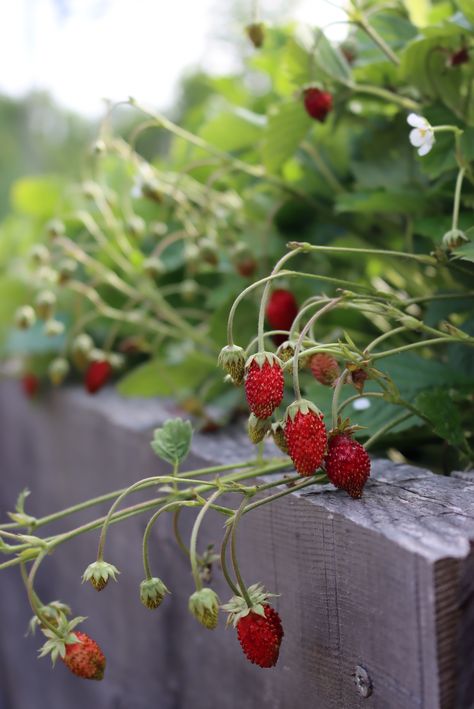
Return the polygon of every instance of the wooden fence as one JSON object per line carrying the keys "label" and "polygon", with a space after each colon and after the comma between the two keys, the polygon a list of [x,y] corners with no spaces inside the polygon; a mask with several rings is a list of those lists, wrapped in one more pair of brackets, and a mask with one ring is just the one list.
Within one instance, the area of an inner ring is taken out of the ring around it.
{"label": "wooden fence", "polygon": [[[43,566],[37,580],[40,595],[49,600],[59,598],[71,604],[75,614],[89,616],[84,628],[99,641],[109,659],[105,680],[100,683],[80,681],[61,666],[51,670],[49,660],[35,658],[41,638],[23,637],[30,613],[17,568],[0,572],[0,709],[77,709],[92,705],[104,709],[355,709],[362,707],[382,709],[465,709],[474,706],[474,484],[468,476],[445,478],[417,468],[378,460],[373,463],[373,476],[360,502],[326,487],[294,493],[247,516],[239,532],[239,549],[245,578],[282,595],[276,601],[286,632],[277,668],[265,671],[249,664],[243,656],[233,630],[221,626],[213,633],[200,627],[187,611],[187,599],[194,586],[185,558],[177,552],[168,519],[157,524],[151,546],[152,565],[173,592],[154,614],[139,604],[137,589],[142,577],[140,543],[146,520],[136,517],[110,530],[106,558],[121,569],[120,581],[100,594],[81,582],[81,573],[96,554],[97,533],[90,533],[59,549]],[[36,516],[128,484],[144,476],[166,471],[148,447],[152,429],[178,413],[170,402],[123,400],[110,390],[90,398],[77,389],[63,390],[33,405],[19,396],[14,382],[0,386],[0,509],[3,520],[23,486],[32,490],[27,507]],[[239,460],[251,449],[243,433],[234,429],[217,434],[195,435],[188,468]],[[200,536],[204,543],[221,540],[222,518],[209,514]],[[220,572],[216,571],[216,590],[228,598]],[[76,515],[77,524],[90,518],[90,512]],[[52,529],[65,529],[60,521]]]}

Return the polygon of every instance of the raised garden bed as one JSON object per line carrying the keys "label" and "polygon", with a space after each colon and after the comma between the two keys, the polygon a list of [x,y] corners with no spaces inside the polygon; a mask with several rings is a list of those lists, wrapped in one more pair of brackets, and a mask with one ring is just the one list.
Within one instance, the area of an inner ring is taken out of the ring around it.
{"label": "raised garden bed", "polygon": [[[277,668],[263,671],[247,663],[231,631],[221,625],[212,633],[199,626],[186,609],[193,582],[185,559],[177,554],[168,520],[156,526],[151,547],[152,560],[173,593],[153,616],[139,603],[137,590],[140,579],[140,543],[146,519],[134,518],[110,531],[108,558],[122,570],[119,582],[100,594],[80,582],[83,570],[96,554],[97,532],[71,542],[46,561],[38,577],[38,589],[42,597],[66,599],[76,612],[86,616],[109,660],[103,683],[83,683],[59,666],[53,672],[48,661],[35,659],[38,639],[23,637],[30,613],[17,568],[2,573],[0,664],[0,709],[97,706],[113,709],[183,708],[255,709],[336,709],[369,706],[385,709],[472,707],[473,690],[474,485],[463,477],[442,477],[418,468],[377,460],[362,500],[355,502],[343,493],[324,487],[306,489],[249,514],[239,532],[240,557],[247,579],[260,581],[282,595],[275,601],[287,630]],[[148,448],[152,429],[177,412],[169,401],[122,400],[110,389],[91,399],[77,389],[65,389],[36,406],[19,397],[12,382],[0,387],[0,505],[3,513],[13,507],[18,491],[26,486],[32,491],[31,505],[39,516],[166,469]],[[215,434],[196,434],[186,468],[239,460],[250,445],[239,428]],[[210,542],[221,533],[222,520],[211,513],[203,529],[202,542]],[[215,568],[216,590],[226,597],[219,570]],[[80,512],[77,522],[91,518]]]}

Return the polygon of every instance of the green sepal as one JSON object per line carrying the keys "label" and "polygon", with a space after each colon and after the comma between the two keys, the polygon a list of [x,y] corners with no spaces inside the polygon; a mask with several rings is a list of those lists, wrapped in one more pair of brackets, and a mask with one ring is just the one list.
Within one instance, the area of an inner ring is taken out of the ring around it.
{"label": "green sepal", "polygon": [[229,613],[227,625],[231,624],[235,627],[242,618],[252,612],[265,617],[264,605],[270,597],[277,597],[277,594],[266,592],[262,584],[254,584],[246,589],[251,602],[250,607],[242,596],[238,595],[233,596],[228,603],[221,606],[222,610]]}
{"label": "green sepal", "polygon": [[298,412],[300,412],[304,415],[308,414],[309,412],[313,412],[318,416],[322,417],[323,415],[320,409],[312,402],[308,400],[304,399],[299,400],[295,401],[287,407],[284,418],[285,422],[290,418],[292,422],[293,422]]}
{"label": "green sepal", "polygon": [[170,594],[170,592],[162,580],[157,577],[153,577],[149,579],[144,579],[140,584],[140,600],[144,606],[150,609],[155,609],[161,604],[166,594]]}
{"label": "green sepal", "polygon": [[249,357],[246,362],[245,366],[245,370],[247,373],[251,365],[256,362],[261,370],[266,362],[272,366],[277,365],[281,367],[283,363],[280,359],[275,353],[269,352],[259,352]]}
{"label": "green sepal", "polygon": [[190,613],[205,627],[210,630],[217,628],[218,620],[219,606],[220,602],[216,593],[210,588],[203,588],[196,591],[190,596],[188,606]]}
{"label": "green sepal", "polygon": [[97,560],[89,565],[86,569],[82,577],[82,583],[89,581],[94,588],[98,591],[101,591],[107,584],[110,577],[115,581],[117,581],[116,575],[120,573],[118,569],[113,565],[101,560]]}

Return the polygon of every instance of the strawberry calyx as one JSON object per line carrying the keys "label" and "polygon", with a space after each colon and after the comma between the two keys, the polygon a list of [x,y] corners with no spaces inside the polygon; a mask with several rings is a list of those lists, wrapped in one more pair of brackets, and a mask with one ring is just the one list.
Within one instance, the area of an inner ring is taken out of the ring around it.
{"label": "strawberry calyx", "polygon": [[337,419],[336,426],[328,432],[328,441],[336,436],[341,434],[346,436],[351,437],[356,431],[365,429],[366,427],[351,423],[349,417],[343,420],[340,415]]}
{"label": "strawberry calyx", "polygon": [[264,366],[266,362],[271,366],[277,366],[282,367],[282,362],[278,356],[275,353],[263,351],[264,352],[259,352],[253,355],[248,358],[245,364],[245,372],[248,372],[253,363],[256,363],[261,370]]}
{"label": "strawberry calyx", "polygon": [[269,598],[278,596],[279,595],[266,592],[262,584],[257,583],[252,585],[247,588],[247,593],[252,605],[249,605],[242,595],[235,595],[227,603],[221,606],[222,610],[228,613],[227,626],[232,624],[235,628],[239,621],[251,613],[255,613],[265,618],[265,611],[264,606]]}
{"label": "strawberry calyx", "polygon": [[111,577],[115,581],[117,581],[116,575],[120,573],[118,569],[113,565],[101,560],[97,560],[88,566],[84,572],[82,579],[82,583],[89,581],[94,588],[98,591],[103,590]]}
{"label": "strawberry calyx", "polygon": [[323,414],[319,408],[312,402],[306,399],[300,399],[295,401],[287,407],[284,418],[285,423],[289,418],[292,421],[294,421],[297,414],[301,413],[305,415],[311,412],[322,418],[323,418]]}
{"label": "strawberry calyx", "polygon": [[50,655],[54,667],[58,657],[64,659],[66,655],[66,646],[71,644],[80,643],[81,641],[77,634],[73,632],[76,626],[83,622],[86,618],[81,616],[68,620],[66,616],[61,613],[58,620],[57,629],[54,631],[48,628],[41,628],[44,635],[47,639],[39,651],[40,658]]}

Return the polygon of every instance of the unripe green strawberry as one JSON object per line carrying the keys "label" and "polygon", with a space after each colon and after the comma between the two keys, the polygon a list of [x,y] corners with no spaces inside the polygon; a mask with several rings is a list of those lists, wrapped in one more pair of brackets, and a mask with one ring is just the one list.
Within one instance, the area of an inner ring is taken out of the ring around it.
{"label": "unripe green strawberry", "polygon": [[332,386],[340,374],[340,369],[337,360],[331,355],[324,353],[315,353],[310,360],[310,366],[312,374],[319,382],[325,386]]}
{"label": "unripe green strawberry", "polygon": [[329,438],[328,451],[325,460],[325,467],[328,478],[337,487],[343,489],[352,497],[356,499],[361,497],[364,486],[370,474],[370,458],[362,445],[345,433],[338,433]]}
{"label": "unripe green strawberry", "polygon": [[78,642],[66,643],[65,648],[65,655],[61,658],[70,671],[81,678],[96,680],[102,680],[104,675],[106,660],[104,655],[101,649],[97,643],[85,633],[80,631],[75,631],[74,635],[77,637]]}
{"label": "unripe green strawberry", "polygon": [[192,615],[205,627],[209,629],[215,629],[218,623],[219,603],[219,599],[216,593],[210,588],[203,588],[194,592],[189,599],[188,607]]}
{"label": "unripe green strawberry", "polygon": [[57,219],[52,219],[46,226],[47,232],[50,237],[53,238],[57,237],[62,236],[66,233],[65,225],[61,220]]}
{"label": "unripe green strawberry", "polygon": [[154,257],[148,257],[143,263],[143,268],[146,274],[153,278],[162,276],[165,273],[166,269],[161,259]]}
{"label": "unripe green strawberry", "polygon": [[140,600],[144,606],[150,609],[155,609],[160,606],[166,594],[169,594],[170,592],[161,579],[157,577],[153,577],[148,579],[143,580],[140,585]]}
{"label": "unripe green strawberry", "polygon": [[51,382],[54,386],[59,386],[64,380],[67,376],[69,372],[69,363],[64,357],[58,357],[52,360],[48,367],[48,375]]}
{"label": "unripe green strawberry", "polygon": [[243,348],[236,345],[228,345],[221,349],[218,359],[218,366],[222,367],[230,376],[234,384],[238,386],[243,383],[245,367],[245,354]]}
{"label": "unripe green strawberry", "polygon": [[264,440],[265,437],[271,427],[270,423],[267,418],[267,420],[263,420],[258,418],[252,413],[251,413],[248,420],[247,426],[247,430],[249,438],[252,443],[257,444]]}
{"label": "unripe green strawberry", "polygon": [[186,279],[181,282],[181,296],[185,302],[193,302],[197,296],[199,292],[199,286],[197,282],[191,279]]}
{"label": "unripe green strawberry", "polygon": [[255,48],[261,48],[263,45],[265,37],[265,27],[264,23],[260,22],[253,22],[245,28],[247,35]]}
{"label": "unripe green strawberry", "polygon": [[326,450],[327,442],[327,433],[322,414],[316,406],[307,400],[301,400],[295,402],[288,407],[285,417],[285,435],[288,447],[288,451],[298,473],[304,476],[312,476],[321,465]]}
{"label": "unripe green strawberry", "polygon": [[266,352],[262,352],[252,356],[248,359],[245,368],[245,385],[247,400],[250,410],[254,413],[257,418],[265,419],[270,417],[275,409],[279,406],[283,398],[284,384],[284,378],[280,360],[272,353]]}
{"label": "unripe green strawberry", "polygon": [[67,258],[63,259],[59,262],[57,271],[58,273],[58,281],[59,285],[64,285],[69,282],[71,278],[74,274],[77,269],[77,263],[73,259]]}
{"label": "unripe green strawberry", "polygon": [[26,330],[30,328],[35,324],[36,320],[36,315],[34,309],[28,305],[19,307],[15,314],[15,324],[18,329]]}
{"label": "unripe green strawberry", "polygon": [[115,566],[102,560],[97,560],[89,565],[86,569],[83,575],[82,580],[83,583],[89,581],[94,588],[98,591],[104,590],[110,578],[117,582],[116,575],[120,573]]}
{"label": "unripe green strawberry", "polygon": [[65,328],[64,323],[58,320],[54,319],[48,319],[44,325],[44,332],[46,336],[51,337],[56,337],[63,334]]}
{"label": "unripe green strawberry", "polygon": [[50,254],[48,249],[45,245],[41,244],[37,244],[32,247],[30,254],[31,261],[37,266],[45,265],[50,262]]}
{"label": "unripe green strawberry", "polygon": [[277,446],[283,453],[288,454],[288,446],[285,435],[284,424],[280,421],[272,424],[271,429],[271,434],[274,442]]}
{"label": "unripe green strawberry", "polygon": [[139,237],[143,235],[146,229],[146,225],[144,220],[138,215],[134,215],[129,218],[127,225],[127,229],[130,234],[134,237]]}
{"label": "unripe green strawberry", "polygon": [[89,355],[94,347],[94,343],[91,337],[85,333],[81,333],[73,340],[71,348],[73,362],[79,370],[83,370],[89,363]]}
{"label": "unripe green strawberry", "polygon": [[44,320],[47,320],[52,317],[56,303],[56,297],[54,293],[50,290],[46,290],[38,293],[35,300],[35,307],[38,317]]}

